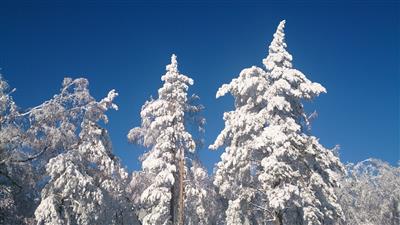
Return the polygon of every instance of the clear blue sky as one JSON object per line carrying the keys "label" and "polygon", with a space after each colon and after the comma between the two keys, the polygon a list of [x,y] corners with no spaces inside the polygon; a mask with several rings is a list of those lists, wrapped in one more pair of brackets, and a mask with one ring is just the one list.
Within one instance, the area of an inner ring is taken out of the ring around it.
{"label": "clear blue sky", "polygon": [[[64,76],[89,78],[91,93],[98,99],[105,96],[110,89],[115,89],[121,94],[115,101],[120,107],[119,111],[109,113],[110,122],[107,126],[111,135],[115,152],[130,170],[140,169],[138,158],[145,149],[127,143],[126,135],[131,128],[140,124],[140,107],[150,95],[156,95],[161,83],[160,77],[163,73],[172,53],[177,53],[181,71],[196,80],[190,91],[198,94],[206,108],[204,114],[208,122],[206,129],[206,146],[213,142],[223,126],[222,113],[233,108],[231,96],[215,100],[215,94],[219,86],[236,77],[243,68],[255,65],[261,66],[274,32],[280,20],[287,19],[286,33],[288,48],[294,57],[294,65],[311,79],[324,85],[329,92],[306,106],[309,111],[317,110],[319,117],[314,121],[312,133],[319,138],[321,143],[330,149],[336,144],[341,145],[341,157],[344,162],[360,161],[369,157],[380,158],[394,164],[399,160],[399,118],[400,10],[398,1],[378,1],[366,3],[295,3],[233,3],[226,1],[215,3],[132,3],[126,1],[99,3],[47,3],[43,1],[34,4],[28,2],[16,4],[0,1],[0,64],[1,72],[11,85],[17,89],[14,98],[18,105],[25,108],[39,104],[57,93]],[[203,163],[211,170],[224,149],[213,151],[203,148],[200,153]]]}

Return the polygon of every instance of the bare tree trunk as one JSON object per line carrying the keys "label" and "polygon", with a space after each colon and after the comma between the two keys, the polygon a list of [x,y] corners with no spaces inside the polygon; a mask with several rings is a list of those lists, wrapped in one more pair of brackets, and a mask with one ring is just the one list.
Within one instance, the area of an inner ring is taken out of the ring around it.
{"label": "bare tree trunk", "polygon": [[182,149],[179,161],[179,184],[179,191],[178,210],[179,214],[178,217],[178,221],[177,225],[184,225],[184,180],[185,176],[184,159],[184,152]]}
{"label": "bare tree trunk", "polygon": [[178,156],[179,155],[178,159],[176,160],[177,166],[177,172],[174,174],[175,182],[172,188],[171,209],[171,214],[172,224],[175,225],[184,225],[184,180],[185,176],[184,159],[184,150],[179,150]]}

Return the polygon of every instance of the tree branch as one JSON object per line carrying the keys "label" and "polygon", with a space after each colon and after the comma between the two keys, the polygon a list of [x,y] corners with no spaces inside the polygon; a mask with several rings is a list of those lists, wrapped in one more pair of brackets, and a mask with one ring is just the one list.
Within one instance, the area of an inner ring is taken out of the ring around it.
{"label": "tree branch", "polygon": [[49,147],[46,147],[44,148],[38,153],[32,156],[27,157],[29,158],[15,160],[11,160],[11,162],[16,163],[21,163],[33,160],[41,156],[48,148]]}

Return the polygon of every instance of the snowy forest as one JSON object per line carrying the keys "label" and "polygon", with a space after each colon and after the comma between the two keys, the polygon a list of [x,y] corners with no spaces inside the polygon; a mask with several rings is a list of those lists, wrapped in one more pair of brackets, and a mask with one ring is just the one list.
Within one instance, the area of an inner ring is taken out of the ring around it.
{"label": "snowy forest", "polygon": [[126,134],[129,142],[147,149],[140,158],[141,170],[129,172],[114,154],[110,138],[104,126],[108,121],[107,110],[119,110],[114,100],[118,97],[118,90],[111,90],[103,99],[97,100],[90,93],[88,80],[84,78],[64,78],[59,93],[41,104],[27,109],[21,109],[12,97],[16,89],[8,85],[6,77],[0,77],[0,225],[114,225],[312,225],[400,225],[400,168],[378,159],[366,159],[360,163],[341,163],[339,148],[328,149],[320,144],[318,137],[312,136],[311,121],[315,116],[306,112],[302,104],[328,92],[321,84],[309,80],[305,74],[295,68],[285,40],[285,21],[280,21],[261,67],[254,66],[244,69],[228,84],[222,85],[216,92],[216,98],[229,94],[234,98],[234,109],[223,114],[224,125],[223,129],[208,148],[212,151],[221,151],[222,154],[211,175],[203,165],[198,156],[198,150],[204,146],[203,138],[206,122],[202,113],[206,106],[201,105],[201,98],[189,90],[194,84],[194,80],[180,72],[176,55],[172,55],[170,63],[161,77],[163,84],[158,91],[158,95],[143,103],[140,115],[141,121]]}

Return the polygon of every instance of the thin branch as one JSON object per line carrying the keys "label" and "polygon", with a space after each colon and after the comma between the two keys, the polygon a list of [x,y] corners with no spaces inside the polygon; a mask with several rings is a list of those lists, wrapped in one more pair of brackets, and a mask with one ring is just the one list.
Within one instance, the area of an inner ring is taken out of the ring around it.
{"label": "thin branch", "polygon": [[249,202],[250,204],[260,209],[269,212],[267,213],[271,213],[271,211],[270,211],[266,208],[258,205],[251,202]]}
{"label": "thin branch", "polygon": [[21,163],[33,160],[41,156],[48,148],[49,147],[46,147],[42,149],[43,150],[38,153],[32,156],[27,157],[29,158],[15,160],[11,160],[11,162],[16,163]]}

